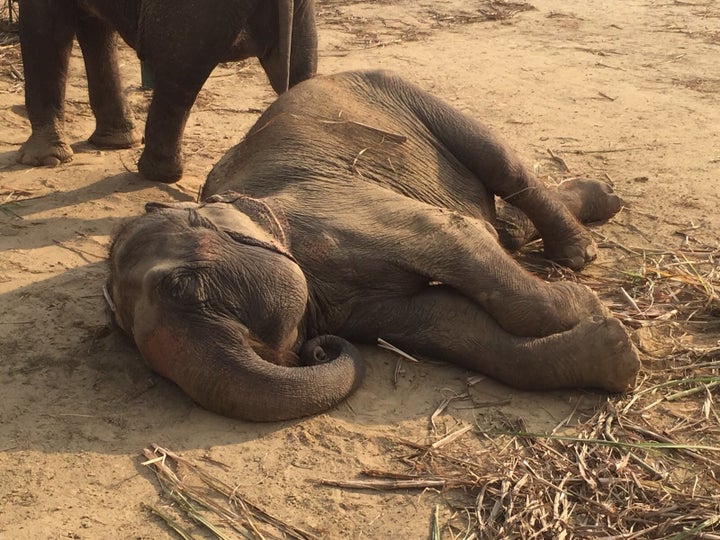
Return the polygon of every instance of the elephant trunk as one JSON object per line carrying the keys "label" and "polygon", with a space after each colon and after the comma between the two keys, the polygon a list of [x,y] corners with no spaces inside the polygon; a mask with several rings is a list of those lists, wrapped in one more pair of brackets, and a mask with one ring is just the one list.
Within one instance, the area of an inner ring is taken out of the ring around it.
{"label": "elephant trunk", "polygon": [[284,75],[284,87],[283,92],[287,91],[290,86],[291,60],[292,52],[292,38],[294,22],[294,0],[279,0],[278,8],[279,10],[279,30],[278,45],[281,56],[281,63],[285,70]]}
{"label": "elephant trunk", "polygon": [[166,320],[141,336],[135,335],[138,346],[155,371],[173,381],[200,405],[216,413],[239,419],[253,421],[275,421],[292,419],[319,413],[337,405],[345,399],[358,387],[364,373],[364,364],[357,349],[345,340],[335,336],[322,336],[306,342],[301,351],[301,359],[316,364],[298,367],[287,367],[270,363],[261,358],[249,344],[248,332],[239,322],[230,319],[210,320],[205,319],[189,321]]}

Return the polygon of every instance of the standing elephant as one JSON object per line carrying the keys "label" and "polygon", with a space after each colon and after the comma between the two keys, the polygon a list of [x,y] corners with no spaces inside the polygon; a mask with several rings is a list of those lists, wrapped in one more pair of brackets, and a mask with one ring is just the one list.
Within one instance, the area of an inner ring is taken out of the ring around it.
{"label": "standing elephant", "polygon": [[[358,386],[364,368],[358,353],[346,340],[373,344],[380,337],[411,353],[451,361],[519,388],[544,390],[574,387],[594,387],[617,393],[632,386],[640,362],[623,324],[611,316],[588,287],[568,282],[547,283],[525,271],[502,246],[515,248],[541,235],[547,257],[577,270],[595,257],[596,245],[580,221],[606,220],[620,209],[622,202],[603,182],[579,178],[548,189],[521,163],[516,155],[484,126],[400,78],[386,72],[370,71],[316,77],[283,94],[261,117],[242,142],[229,151],[208,175],[199,204],[148,204],[146,214],[123,223],[111,246],[108,290],[119,325],[130,334],[154,370],[172,380],[204,407],[225,415],[252,420],[279,420],[317,413],[337,404]],[[496,209],[495,196],[504,200]]]}
{"label": "standing elephant", "polygon": [[181,139],[190,110],[203,84],[219,62],[258,57],[275,91],[279,93],[315,74],[317,61],[317,38],[312,0],[217,0],[205,3],[186,0],[20,0],[20,37],[26,84],[25,91],[26,106],[33,133],[20,149],[17,160],[28,165],[54,165],[71,160],[72,151],[63,134],[64,98],[69,58],[73,37],[77,36],[86,67],[90,104],[96,119],[96,128],[88,142],[103,148],[126,148],[141,143],[141,136],[134,127],[132,114],[123,98],[115,48],[116,30],[146,64],[154,83],[154,93],[147,117],[144,150],[137,165],[140,173],[148,179],[173,183],[182,177]]}

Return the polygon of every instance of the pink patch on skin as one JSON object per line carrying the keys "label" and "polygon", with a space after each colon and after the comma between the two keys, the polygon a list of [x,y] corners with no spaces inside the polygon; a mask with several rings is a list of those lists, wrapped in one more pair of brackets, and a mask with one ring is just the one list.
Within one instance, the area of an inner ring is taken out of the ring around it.
{"label": "pink patch on skin", "polygon": [[210,231],[205,232],[203,231],[197,235],[196,243],[194,251],[195,254],[199,260],[203,260],[210,261],[219,260],[221,256],[218,249],[218,239],[214,233]]}

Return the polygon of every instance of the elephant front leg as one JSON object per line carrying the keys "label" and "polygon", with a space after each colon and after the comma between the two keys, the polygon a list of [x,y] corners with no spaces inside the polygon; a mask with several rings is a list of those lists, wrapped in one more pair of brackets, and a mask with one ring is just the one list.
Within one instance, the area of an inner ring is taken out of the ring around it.
{"label": "elephant front leg", "polygon": [[25,82],[25,103],[32,130],[30,137],[21,147],[16,158],[19,163],[34,166],[54,166],[72,159],[73,152],[66,140],[63,129],[65,89],[69,58],[76,25],[77,10],[72,2],[45,2],[27,1],[20,3],[20,36]]}
{"label": "elephant front leg", "polygon": [[[144,37],[139,38],[138,50],[142,52],[154,85],[153,97],[148,112],[145,129],[145,147],[138,163],[138,169],[141,175],[150,180],[169,183],[179,181],[183,174],[182,152],[182,137],[190,111],[200,90],[217,63],[222,44],[217,44],[217,35],[207,21],[196,21],[195,34],[182,33],[180,37],[174,34],[173,24],[182,29],[192,17],[192,3],[184,3],[185,11],[179,9],[168,19],[163,18],[164,11],[146,13],[155,22],[145,30]],[[203,39],[206,47],[196,46]]]}
{"label": "elephant front leg", "polygon": [[376,208],[375,217],[384,229],[376,234],[382,239],[370,241],[372,248],[385,252],[392,263],[418,274],[450,286],[478,304],[508,332],[517,336],[532,336],[539,337],[569,330],[590,315],[606,316],[607,312],[595,294],[586,286],[568,282],[545,282],[527,271],[501,247],[492,228],[488,223],[447,210],[424,206],[422,210],[416,207],[404,208],[389,203],[385,208]]}
{"label": "elephant front leg", "polygon": [[451,362],[492,377],[513,387],[529,390],[549,390],[567,388],[596,388],[614,392],[624,391],[632,386],[639,368],[638,354],[625,329],[617,319],[599,316],[588,317],[568,331],[541,338],[522,338],[508,333],[476,304],[456,291],[444,286],[435,286],[411,297],[377,301],[354,312],[341,334],[351,339],[373,343],[380,337],[408,353]]}
{"label": "elephant front leg", "polygon": [[[605,221],[615,215],[622,207],[624,203],[620,197],[613,193],[612,189],[607,183],[593,179],[581,178],[574,178],[548,188],[580,222],[585,223]],[[519,209],[513,206],[502,203],[498,205],[495,226],[500,242],[506,250],[514,251],[540,237],[538,230],[530,219]]]}
{"label": "elephant front leg", "polygon": [[116,34],[108,24],[97,18],[83,15],[79,20],[77,38],[82,50],[87,75],[90,104],[96,119],[96,129],[89,139],[90,143],[102,148],[129,148],[140,144],[142,138],[140,132],[135,129],[133,116],[123,96],[116,52]]}

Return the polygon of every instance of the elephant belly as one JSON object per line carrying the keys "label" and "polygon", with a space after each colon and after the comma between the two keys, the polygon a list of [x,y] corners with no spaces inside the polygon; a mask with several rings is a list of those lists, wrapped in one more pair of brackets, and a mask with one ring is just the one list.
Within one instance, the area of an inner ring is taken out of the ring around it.
{"label": "elephant belly", "polygon": [[264,52],[254,41],[247,31],[243,28],[239,32],[230,48],[219,58],[219,62],[227,62],[238,61],[253,57],[260,57]]}
{"label": "elephant belly", "polygon": [[359,152],[364,148],[368,148],[359,159],[353,158],[353,170],[355,177],[368,181],[414,200],[433,206],[453,210],[465,215],[485,220],[494,220],[495,216],[494,198],[485,187],[481,180],[476,177],[443,147],[434,141],[418,138],[407,139],[402,145],[390,146],[386,144],[370,146],[359,137],[353,139],[354,146],[349,153]]}
{"label": "elephant belly", "polygon": [[382,245],[382,232],[374,225],[372,216],[360,211],[345,212],[346,204],[339,204],[331,217],[321,210],[299,216],[291,211],[287,216],[290,226],[292,251],[304,273],[307,280],[310,302],[314,309],[308,310],[307,328],[310,334],[334,333],[342,328],[368,305],[372,305],[391,297],[409,297],[427,286],[427,279],[399,265],[394,261],[391,244]]}
{"label": "elephant belly", "polygon": [[245,139],[223,156],[208,177],[202,192],[202,198],[227,190],[244,192],[256,197],[275,196],[282,192],[292,193],[299,202],[309,195],[324,198],[329,206],[335,204],[338,193],[346,185],[364,185],[384,188],[401,195],[436,207],[447,208],[475,218],[493,221],[495,217],[494,197],[479,179],[452,154],[418,119],[391,102],[365,99],[346,87],[318,78],[303,83],[284,95],[261,117]]}

